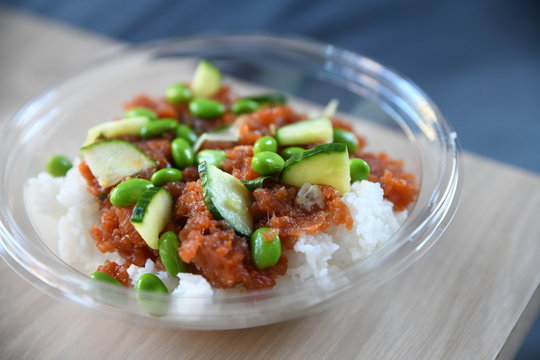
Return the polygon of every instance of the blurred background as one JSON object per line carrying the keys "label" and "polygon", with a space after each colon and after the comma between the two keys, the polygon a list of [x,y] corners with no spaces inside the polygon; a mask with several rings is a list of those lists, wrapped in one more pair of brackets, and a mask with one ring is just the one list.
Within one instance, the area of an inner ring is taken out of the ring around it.
{"label": "blurred background", "polygon": [[169,37],[203,33],[244,32],[264,32],[300,35],[341,46],[373,58],[397,70],[414,81],[429,94],[456,128],[464,149],[540,173],[540,2],[536,0],[437,0],[374,0],[352,1],[278,0],[265,2],[232,0],[226,1],[209,0],[187,1],[161,0],[114,1],[106,0],[79,1],[59,0],[0,0],[5,5],[125,41],[136,43]]}
{"label": "blurred background", "polygon": [[[139,43],[158,39],[204,33],[264,32],[276,34],[303,36],[349,49],[375,59],[410,78],[429,94],[456,129],[465,150],[540,174],[540,1],[534,0],[438,0],[409,0],[319,1],[315,0],[229,1],[206,0],[190,1],[159,0],[117,1],[103,0],[81,1],[59,0],[0,0],[0,5],[23,12],[38,14],[44,18],[131,43]],[[518,355],[517,359],[540,359],[540,322],[538,318]]]}

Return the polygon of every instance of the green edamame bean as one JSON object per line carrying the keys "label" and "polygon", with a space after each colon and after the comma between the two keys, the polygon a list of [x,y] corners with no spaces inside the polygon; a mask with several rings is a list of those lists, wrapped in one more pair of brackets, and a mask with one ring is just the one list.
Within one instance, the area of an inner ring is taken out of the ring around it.
{"label": "green edamame bean", "polygon": [[293,156],[299,154],[301,154],[306,150],[300,147],[289,147],[285,149],[284,149],[281,154],[284,159],[287,160]]}
{"label": "green edamame bean", "polygon": [[178,121],[174,119],[159,119],[149,123],[145,126],[141,128],[140,132],[140,136],[144,138],[148,138],[155,137],[159,136],[168,131],[176,130],[178,125]]}
{"label": "green edamame bean", "polygon": [[176,129],[176,137],[185,139],[190,145],[192,145],[196,142],[198,138],[197,136],[194,132],[189,126],[181,124],[179,124]]}
{"label": "green edamame bean", "polygon": [[270,228],[260,228],[253,233],[251,237],[251,253],[252,259],[257,269],[262,269],[276,265],[281,256],[281,245],[277,230]]}
{"label": "green edamame bean", "polygon": [[90,278],[100,281],[109,283],[114,285],[121,286],[123,285],[116,279],[110,275],[106,273],[105,273],[97,271],[90,275]]}
{"label": "green edamame bean", "polygon": [[237,115],[244,113],[250,113],[255,111],[260,108],[260,104],[257,101],[247,98],[243,99],[241,99],[237,101],[233,104],[231,108],[233,113]]}
{"label": "green edamame bean", "polygon": [[354,159],[350,159],[350,170],[351,182],[360,181],[368,179],[368,178],[370,174],[370,168],[368,164],[365,160],[357,158],[352,158]]}
{"label": "green edamame bean", "polygon": [[154,186],[161,186],[169,182],[180,181],[183,176],[181,171],[177,169],[173,168],[165,168],[159,170],[152,175],[151,181]]}
{"label": "green edamame bean", "polygon": [[252,168],[259,174],[264,175],[270,175],[278,173],[282,170],[285,162],[279,155],[273,152],[264,151],[254,155],[251,161]]}
{"label": "green edamame bean", "polygon": [[171,150],[172,156],[176,165],[179,169],[183,169],[191,165],[193,165],[194,161],[194,154],[192,149],[189,143],[185,139],[181,138],[177,138],[172,141],[171,146]]}
{"label": "green edamame bean", "polygon": [[223,167],[222,166],[222,161],[226,159],[226,154],[224,151],[216,150],[205,149],[198,152],[197,157],[197,163],[199,164],[204,161],[206,161],[208,165],[209,164],[214,165],[219,168]]}
{"label": "green edamame bean", "polygon": [[134,178],[125,181],[116,186],[110,193],[110,201],[114,206],[121,207],[126,207],[136,203],[141,196],[144,191],[153,186],[151,182],[147,180],[143,179]]}
{"label": "green edamame bean", "polygon": [[117,292],[107,289],[102,286],[102,283],[106,283],[111,284],[115,286],[123,288],[123,284],[116,279],[112,276],[103,272],[97,271],[89,275],[90,279],[87,285],[87,289],[93,292],[94,296],[104,301],[109,302],[121,304],[127,304],[128,300],[125,294],[121,292]]}
{"label": "green edamame bean", "polygon": [[286,103],[286,96],[280,93],[267,93],[269,94],[264,94],[256,96],[249,97],[248,99],[250,99],[259,103],[260,104],[282,104]]}
{"label": "green edamame bean", "polygon": [[144,291],[163,294],[168,294],[168,289],[160,279],[155,274],[149,273],[145,273],[138,279],[135,286],[135,290],[140,291]]}
{"label": "green edamame bean", "polygon": [[187,272],[187,266],[180,258],[178,252],[180,245],[179,239],[175,233],[170,231],[163,234],[159,239],[159,246],[158,244],[160,258],[166,270],[171,276],[175,277],[180,272]]}
{"label": "green edamame bean", "polygon": [[171,85],[166,91],[165,97],[168,102],[172,104],[179,104],[188,102],[193,96],[192,90],[187,86],[183,84],[179,83]]}
{"label": "green edamame bean", "polygon": [[168,299],[157,298],[154,294],[168,294],[168,289],[160,279],[155,274],[147,273],[141,276],[137,281],[135,285],[136,297],[138,303],[148,311],[152,316],[162,316],[166,314],[168,307]]}
{"label": "green edamame bean", "polygon": [[157,114],[153,111],[147,108],[141,107],[136,107],[126,111],[124,115],[125,118],[139,117],[143,116],[148,118],[148,119],[152,121],[158,119]]}
{"label": "green edamame bean", "polygon": [[264,136],[256,141],[253,147],[253,150],[254,154],[265,151],[273,152],[277,152],[277,146],[278,148],[277,142],[273,137],[269,136]]}
{"label": "green edamame bean", "polygon": [[343,143],[347,145],[348,150],[349,154],[353,154],[357,151],[359,143],[357,138],[356,135],[351,132],[341,129],[334,129],[333,132],[333,142],[336,143]]}
{"label": "green edamame bean", "polygon": [[73,165],[69,158],[62,155],[54,155],[49,158],[47,162],[46,168],[48,173],[55,177],[61,177],[65,176],[67,172],[71,169]]}
{"label": "green edamame bean", "polygon": [[189,108],[192,113],[196,116],[200,118],[206,119],[219,117],[224,114],[225,110],[225,106],[221,103],[210,99],[204,98],[197,98],[192,100],[189,104]]}

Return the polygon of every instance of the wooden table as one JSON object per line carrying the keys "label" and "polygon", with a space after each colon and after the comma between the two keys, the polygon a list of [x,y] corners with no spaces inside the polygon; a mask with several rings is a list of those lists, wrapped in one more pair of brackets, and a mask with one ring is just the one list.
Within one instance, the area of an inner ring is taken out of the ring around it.
{"label": "wooden table", "polygon": [[[373,359],[490,359],[511,357],[539,308],[538,296],[534,296],[540,276],[540,176],[476,156],[465,152],[464,159],[466,177],[462,202],[453,222],[440,240],[418,263],[378,290],[366,304],[350,303],[320,314],[280,324],[244,330],[200,332],[149,328],[105,319],[74,305],[59,302],[44,295],[22,280],[1,261],[0,296],[0,359],[87,359],[116,358],[143,359],[147,358],[226,359],[350,359],[354,358]],[[0,117],[5,120],[27,99],[45,89],[52,79],[84,62],[91,57],[119,43],[0,8]]]}

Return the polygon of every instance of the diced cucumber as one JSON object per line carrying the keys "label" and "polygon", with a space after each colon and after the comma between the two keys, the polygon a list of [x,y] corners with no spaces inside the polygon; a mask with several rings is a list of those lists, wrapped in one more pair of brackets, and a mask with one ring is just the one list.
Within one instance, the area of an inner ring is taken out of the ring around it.
{"label": "diced cucumber", "polygon": [[325,117],[318,118],[314,118],[284,126],[277,129],[276,134],[276,139],[280,146],[301,145],[317,143],[326,143],[332,141],[333,134],[331,121]]}
{"label": "diced cucumber", "polygon": [[82,155],[96,179],[101,187],[106,188],[116,184],[128,177],[147,169],[157,167],[156,162],[148,155],[129,142],[121,140],[108,140],[91,144],[81,148]]}
{"label": "diced cucumber", "polygon": [[217,220],[225,220],[234,228],[236,232],[244,236],[250,236],[253,231],[253,220],[249,210],[251,199],[250,193],[244,184],[237,178],[221,170],[215,166],[202,162],[198,167],[202,185],[204,200],[208,209]]}
{"label": "diced cucumber", "polygon": [[337,189],[342,195],[350,190],[350,168],[347,147],[345,144],[337,143],[331,143],[317,146],[300,154],[295,155],[288,160],[285,165],[281,174],[281,182],[287,184],[299,187],[306,183],[322,185],[330,185]]}
{"label": "diced cucumber", "polygon": [[135,117],[102,123],[88,130],[86,139],[83,146],[89,145],[95,142],[99,138],[103,136],[109,138],[124,135],[138,135],[141,129],[151,121],[146,117]]}
{"label": "diced cucumber", "polygon": [[212,95],[218,91],[221,86],[221,78],[222,78],[220,70],[213,64],[206,60],[201,60],[198,65],[195,72],[191,85],[191,87],[196,97],[208,97]]}
{"label": "diced cucumber", "polygon": [[171,194],[166,189],[158,187],[152,187],[145,191],[137,202],[135,206],[130,220],[134,227],[151,249],[158,249],[159,239],[159,234],[170,220],[172,215],[173,201]]}
{"label": "diced cucumber", "polygon": [[253,190],[276,184],[278,180],[276,177],[272,176],[263,176],[250,180],[241,180],[248,190]]}

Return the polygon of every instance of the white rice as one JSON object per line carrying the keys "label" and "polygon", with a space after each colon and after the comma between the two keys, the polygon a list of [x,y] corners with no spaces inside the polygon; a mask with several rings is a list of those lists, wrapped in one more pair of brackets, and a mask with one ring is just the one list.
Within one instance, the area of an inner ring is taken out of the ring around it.
{"label": "white rice", "polygon": [[94,198],[86,189],[86,183],[75,165],[63,178],[55,178],[45,173],[42,173],[28,181],[25,192],[25,203],[33,223],[49,248],[54,252],[64,261],[78,270],[86,274],[92,273],[96,268],[107,260],[122,262],[120,257],[115,253],[102,254],[97,248],[93,239],[88,232],[91,226],[99,221],[98,205]]}
{"label": "white rice", "polygon": [[170,277],[166,271],[157,271],[155,268],[155,263],[148,258],[144,267],[138,267],[131,264],[127,271],[133,285],[135,285],[138,280],[143,274],[150,273],[154,274],[160,278],[163,281],[170,293],[180,296],[189,297],[213,297],[213,291],[211,286],[203,276],[186,273],[180,273],[175,277]]}
{"label": "white rice", "polygon": [[[295,244],[293,253],[289,253],[289,265],[288,274],[294,279],[305,280],[311,278],[320,278],[326,276],[331,270],[342,269],[368,256],[375,250],[383,245],[399,227],[406,216],[405,212],[395,214],[392,209],[392,203],[383,198],[383,191],[380,184],[366,181],[352,183],[351,191],[344,195],[343,200],[349,208],[353,219],[353,226],[351,230],[347,230],[345,225],[334,226],[326,231],[313,235],[302,235]],[[317,187],[315,184],[310,187]],[[310,193],[314,193],[313,189]]]}
{"label": "white rice", "polygon": [[65,213],[65,207],[58,202],[56,198],[64,184],[66,182],[64,178],[56,178],[47,173],[43,172],[36,177],[28,180],[27,186],[25,194],[30,198],[33,199],[32,204],[35,207],[36,211],[42,214],[48,214],[49,216],[58,218]]}
{"label": "white rice", "polygon": [[180,285],[171,293],[174,295],[185,297],[211,297],[214,292],[211,286],[205,278],[199,275],[187,273],[180,273],[177,275],[180,281]]}
{"label": "white rice", "polygon": [[[398,228],[406,216],[406,212],[394,213],[390,202],[383,199],[383,191],[379,184],[366,181],[352,183],[351,191],[344,195],[343,200],[349,208],[354,221],[352,230],[348,231],[344,225],[334,226],[324,232],[314,235],[302,235],[295,244],[294,250],[287,253],[289,260],[288,277],[293,281],[302,281],[312,278],[321,279],[330,272],[344,268],[366,257],[385,243]],[[104,254],[99,251],[88,231],[92,225],[99,222],[98,205],[92,195],[87,192],[86,183],[76,166],[67,173],[66,178],[54,178],[44,172],[28,181],[25,192],[26,204],[31,219],[49,247],[64,261],[85,274],[89,274],[107,260],[123,262],[117,254],[110,253]],[[143,273],[152,273],[157,275],[174,295],[181,297],[212,297],[215,292],[203,276],[191,274],[179,274],[177,278],[172,278],[164,271],[156,271],[155,264],[148,259],[144,267],[130,266],[127,270],[133,285]],[[307,209],[323,205],[322,194],[318,186],[306,184],[299,190],[296,202]]]}

